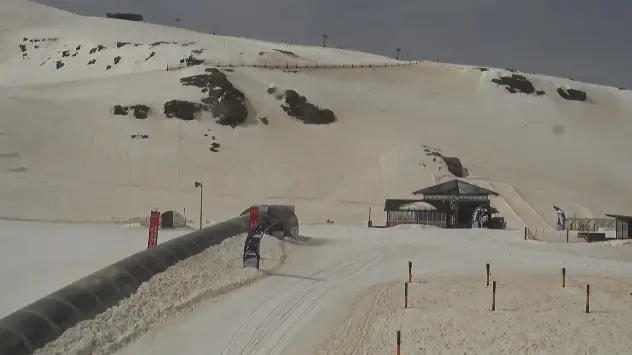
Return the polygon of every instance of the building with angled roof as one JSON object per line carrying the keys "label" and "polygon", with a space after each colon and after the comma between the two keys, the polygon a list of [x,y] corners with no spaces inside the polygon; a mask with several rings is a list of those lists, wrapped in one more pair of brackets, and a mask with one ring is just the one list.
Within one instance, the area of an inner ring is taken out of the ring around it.
{"label": "building with angled roof", "polygon": [[[490,206],[490,196],[498,196],[496,192],[460,180],[456,179],[425,188],[411,193],[419,199],[386,199],[384,209],[387,214],[387,226],[392,226],[400,224],[421,224],[434,225],[445,228],[470,228],[472,224],[472,215],[475,208],[480,205],[485,206],[492,213],[497,213],[495,209]],[[504,225],[504,220],[496,220],[492,223],[500,223]]]}

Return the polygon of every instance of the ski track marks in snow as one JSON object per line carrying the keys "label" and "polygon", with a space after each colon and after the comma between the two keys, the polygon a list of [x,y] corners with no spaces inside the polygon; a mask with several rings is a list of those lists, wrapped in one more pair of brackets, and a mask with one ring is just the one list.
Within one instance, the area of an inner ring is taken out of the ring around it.
{"label": "ski track marks in snow", "polygon": [[[312,312],[324,295],[334,287],[348,280],[377,266],[384,260],[401,251],[401,247],[393,246],[384,246],[368,252],[363,252],[347,261],[340,261],[319,270],[306,277],[311,278],[320,276],[332,279],[323,281],[315,280],[300,282],[296,284],[290,289],[282,289],[270,296],[256,308],[250,317],[243,321],[237,332],[233,335],[220,355],[227,355],[238,354],[243,355],[258,354],[264,351],[269,354],[277,353],[289,333]],[[241,343],[240,338],[248,339],[243,347],[235,347],[235,344]],[[310,282],[311,286],[305,286],[304,282]],[[262,321],[256,321],[258,317],[263,317]],[[275,307],[270,305],[276,303]]]}
{"label": "ski track marks in snow", "polygon": [[285,243],[267,235],[262,242],[262,272],[255,269],[243,269],[241,263],[245,234],[225,240],[219,245],[213,246],[201,253],[179,262],[141,285],[135,294],[90,320],[82,321],[66,331],[57,339],[33,353],[43,355],[55,354],[60,355],[111,354],[137,339],[151,329],[159,326],[178,314],[195,310],[201,302],[221,295],[251,283],[264,274],[263,270],[275,270],[284,260],[286,248]]}

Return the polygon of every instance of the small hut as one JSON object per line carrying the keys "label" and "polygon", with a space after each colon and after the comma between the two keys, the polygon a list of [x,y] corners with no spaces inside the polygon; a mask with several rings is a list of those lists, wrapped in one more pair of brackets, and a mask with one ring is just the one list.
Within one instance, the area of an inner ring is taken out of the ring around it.
{"label": "small hut", "polygon": [[144,19],[142,14],[126,13],[106,13],[106,17],[109,18],[126,20],[131,21],[135,21],[142,22]]}
{"label": "small hut", "polygon": [[616,219],[616,239],[632,239],[632,230],[629,228],[632,223],[632,216],[619,215],[613,214],[606,214],[606,216]]}

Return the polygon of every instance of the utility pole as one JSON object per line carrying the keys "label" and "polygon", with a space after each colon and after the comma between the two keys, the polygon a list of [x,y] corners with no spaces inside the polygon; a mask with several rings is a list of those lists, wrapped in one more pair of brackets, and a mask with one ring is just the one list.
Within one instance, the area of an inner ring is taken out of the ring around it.
{"label": "utility pole", "polygon": [[195,181],[194,184],[194,185],[197,189],[199,186],[200,190],[200,198],[199,225],[199,229],[202,229],[203,209],[203,184],[199,182]]}

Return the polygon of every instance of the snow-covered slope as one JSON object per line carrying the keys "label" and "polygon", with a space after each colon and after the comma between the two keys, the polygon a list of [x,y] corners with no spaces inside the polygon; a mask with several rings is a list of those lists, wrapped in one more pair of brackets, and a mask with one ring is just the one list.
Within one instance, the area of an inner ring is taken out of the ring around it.
{"label": "snow-covered slope", "polygon": [[[10,0],[0,3],[2,34],[0,77],[0,217],[54,220],[59,219],[86,221],[120,219],[146,215],[148,209],[197,209],[199,191],[193,187],[193,181],[204,181],[205,219],[220,220],[231,217],[252,203],[296,203],[302,222],[321,223],[329,218],[337,222],[364,223],[369,207],[381,212],[385,197],[409,197],[411,192],[449,177],[445,163],[425,154],[424,149],[434,148],[449,156],[459,157],[471,175],[467,179],[484,187],[498,188],[505,198],[494,202],[515,227],[525,224],[537,229],[555,224],[554,204],[562,208],[570,215],[602,217],[606,212],[625,213],[632,210],[632,140],[632,92],[539,75],[427,62],[383,68],[321,68],[325,64],[397,63],[393,59],[345,50],[269,43],[247,39],[216,36],[151,24],[77,16],[21,0]],[[167,72],[167,66],[185,65],[190,57],[212,63],[287,65],[291,70],[243,67],[222,70],[229,82],[244,95],[248,114],[245,123],[234,128],[216,123],[210,111],[200,113],[190,122],[164,116],[164,103],[174,99],[197,102],[204,97],[199,88],[181,85],[180,78],[206,73],[204,64]],[[287,115],[281,107],[282,102],[267,92],[272,83],[279,92],[291,88],[316,105],[333,111],[338,121],[328,125],[309,125]],[[510,93],[491,79],[520,74],[545,94]],[[114,105],[127,105],[145,104],[152,110],[146,120],[112,114]],[[557,92],[558,88],[583,90],[588,96],[586,102],[565,100]],[[291,69],[292,65],[316,65],[317,69]],[[219,144],[218,153],[209,150],[213,143]]]}

